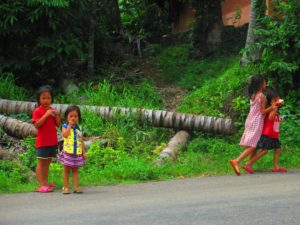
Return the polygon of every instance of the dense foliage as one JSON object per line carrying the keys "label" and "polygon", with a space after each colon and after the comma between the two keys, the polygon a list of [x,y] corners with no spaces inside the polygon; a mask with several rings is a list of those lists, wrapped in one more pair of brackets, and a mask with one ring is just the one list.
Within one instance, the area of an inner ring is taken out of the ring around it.
{"label": "dense foliage", "polygon": [[291,87],[293,88],[299,87],[300,83],[299,79],[300,49],[300,26],[299,22],[300,18],[300,2],[296,0],[283,1],[273,0],[273,5],[271,5],[272,14],[264,17],[261,22],[263,27],[259,29],[256,32],[259,37],[259,41],[252,47],[262,49],[262,55],[261,60],[258,65],[259,69],[262,73],[266,73],[273,82],[275,86],[279,87],[281,91],[286,93]]}

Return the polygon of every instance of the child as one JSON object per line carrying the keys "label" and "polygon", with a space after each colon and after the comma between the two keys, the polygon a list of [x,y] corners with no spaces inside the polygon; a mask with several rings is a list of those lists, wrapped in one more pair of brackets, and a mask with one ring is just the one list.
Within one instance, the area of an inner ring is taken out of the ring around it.
{"label": "child", "polygon": [[56,185],[48,183],[48,177],[49,167],[53,157],[55,159],[58,144],[56,128],[61,125],[61,121],[59,115],[55,109],[51,107],[54,98],[52,90],[50,86],[46,85],[39,88],[37,94],[37,98],[38,106],[33,112],[32,120],[34,125],[37,129],[36,144],[37,154],[38,161],[36,169],[36,174],[39,185],[37,192],[45,193],[54,191],[51,189]]}
{"label": "child", "polygon": [[64,164],[64,172],[63,179],[64,181],[63,194],[70,194],[69,187],[69,176],[72,170],[73,180],[74,193],[84,193],[78,186],[78,182],[79,174],[78,169],[83,166],[84,162],[87,158],[85,151],[85,147],[83,137],[83,133],[84,129],[76,124],[81,121],[81,113],[79,107],[75,106],[69,106],[65,113],[65,118],[67,121],[62,127],[62,135],[64,140],[63,149],[57,160]]}
{"label": "child", "polygon": [[247,173],[253,174],[254,173],[251,168],[254,162],[265,155],[271,149],[275,149],[274,156],[274,164],[272,172],[286,172],[286,169],[278,167],[278,163],[280,151],[281,144],[279,140],[279,129],[280,117],[278,111],[278,107],[282,105],[283,101],[281,100],[278,92],[272,89],[269,89],[267,95],[267,99],[268,105],[276,105],[276,107],[265,116],[264,125],[263,129],[262,134],[258,142],[257,147],[262,149],[262,151],[249,160],[243,167]]}
{"label": "child", "polygon": [[272,110],[276,106],[271,106],[267,109],[265,108],[266,102],[266,98],[263,93],[263,91],[266,87],[266,83],[264,78],[260,75],[256,75],[251,78],[250,83],[248,87],[248,94],[250,98],[250,111],[247,117],[245,124],[245,129],[242,137],[240,143],[241,146],[245,147],[245,149],[239,157],[235,159],[229,161],[235,172],[238,176],[240,175],[239,164],[243,159],[249,155],[254,153],[256,146],[261,134],[263,127],[264,119],[264,115]]}

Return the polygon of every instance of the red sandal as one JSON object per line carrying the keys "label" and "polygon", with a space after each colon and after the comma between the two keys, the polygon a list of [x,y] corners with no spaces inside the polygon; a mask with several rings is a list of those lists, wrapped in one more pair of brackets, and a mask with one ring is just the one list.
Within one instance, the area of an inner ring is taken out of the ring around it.
{"label": "red sandal", "polygon": [[272,172],[283,173],[287,172],[288,171],[284,168],[282,167],[280,168],[272,169]]}
{"label": "red sandal", "polygon": [[245,165],[246,166],[242,166],[242,167],[246,172],[250,174],[254,174],[254,171],[250,168]]}

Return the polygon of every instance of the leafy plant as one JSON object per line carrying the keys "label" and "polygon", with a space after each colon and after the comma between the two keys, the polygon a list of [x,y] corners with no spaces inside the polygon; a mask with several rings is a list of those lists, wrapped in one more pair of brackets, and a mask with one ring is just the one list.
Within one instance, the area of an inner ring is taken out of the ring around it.
{"label": "leafy plant", "polygon": [[12,73],[1,73],[1,70],[0,73],[0,81],[1,79],[0,86],[0,98],[6,99],[19,100],[23,100],[27,98],[28,97],[28,93],[25,88],[20,87],[16,85],[15,80],[15,79]]}

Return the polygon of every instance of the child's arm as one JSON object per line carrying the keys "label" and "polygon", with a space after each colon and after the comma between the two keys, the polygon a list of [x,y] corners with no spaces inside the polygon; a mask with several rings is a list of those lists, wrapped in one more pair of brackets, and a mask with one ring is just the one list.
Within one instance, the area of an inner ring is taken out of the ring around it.
{"label": "child's arm", "polygon": [[62,135],[65,139],[66,138],[68,137],[70,133],[71,125],[69,122],[67,128],[64,128],[63,126],[62,131]]}
{"label": "child's arm", "polygon": [[85,147],[84,138],[82,138],[82,152],[84,160],[87,160],[87,156],[85,151]]}
{"label": "child's arm", "polygon": [[266,103],[267,101],[265,95],[262,94],[261,97],[261,113],[264,115],[275,109],[277,107],[274,105],[269,106],[271,107],[266,108]]}
{"label": "child's arm", "polygon": [[39,128],[40,127],[44,124],[46,119],[47,119],[47,117],[51,115],[52,111],[50,108],[49,110],[47,110],[45,114],[38,120],[35,122],[34,123],[35,128]]}
{"label": "child's arm", "polygon": [[57,127],[61,126],[61,120],[59,115],[57,111],[55,110],[57,109],[53,109],[53,111],[52,111],[55,115],[55,123]]}
{"label": "child's arm", "polygon": [[275,117],[275,115],[277,111],[277,107],[269,113],[269,120],[273,121]]}

